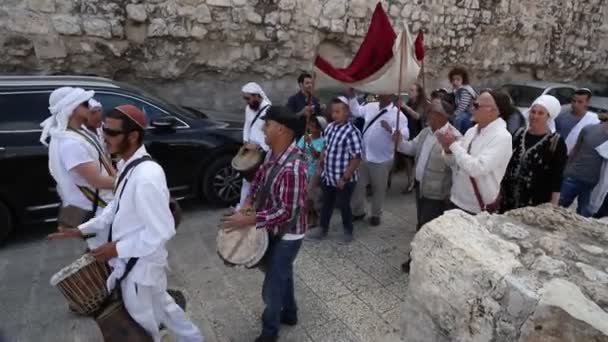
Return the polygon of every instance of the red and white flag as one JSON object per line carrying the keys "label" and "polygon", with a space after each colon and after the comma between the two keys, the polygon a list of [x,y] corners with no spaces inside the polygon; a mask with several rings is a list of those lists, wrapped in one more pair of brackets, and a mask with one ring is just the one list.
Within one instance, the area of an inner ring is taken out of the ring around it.
{"label": "red and white flag", "polygon": [[317,56],[315,63],[315,71],[341,83],[348,87],[356,88],[360,91],[375,94],[393,94],[408,88],[410,84],[416,82],[420,69],[420,65],[416,58],[412,40],[406,25],[404,30],[398,34],[393,29],[389,19],[379,2],[375,9],[370,26],[362,44],[350,64],[345,68],[336,68],[321,56]]}

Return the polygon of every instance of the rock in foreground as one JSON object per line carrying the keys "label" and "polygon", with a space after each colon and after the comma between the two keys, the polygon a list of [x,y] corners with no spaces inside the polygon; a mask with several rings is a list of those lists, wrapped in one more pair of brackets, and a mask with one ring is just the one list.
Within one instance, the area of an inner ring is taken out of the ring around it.
{"label": "rock in foreground", "polygon": [[402,315],[402,336],[405,341],[512,341],[533,342],[584,341],[608,341],[608,224],[596,220],[583,218],[563,209],[542,206],[515,210],[503,215],[484,214],[473,216],[454,210],[427,224],[417,235],[412,246],[412,261],[409,285]]}

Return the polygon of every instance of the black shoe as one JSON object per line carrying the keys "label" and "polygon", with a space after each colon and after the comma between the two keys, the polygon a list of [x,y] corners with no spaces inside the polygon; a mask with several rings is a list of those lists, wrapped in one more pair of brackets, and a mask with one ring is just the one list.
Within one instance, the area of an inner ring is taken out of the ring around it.
{"label": "black shoe", "polygon": [[359,221],[364,219],[366,215],[364,214],[360,215],[353,215],[352,220],[354,222]]}
{"label": "black shoe", "polygon": [[270,336],[260,335],[260,336],[256,338],[254,342],[274,342],[278,341],[278,336]]}
{"label": "black shoe", "polygon": [[381,225],[380,224],[381,222],[380,217],[378,217],[374,216],[370,218],[370,225],[375,226]]}
{"label": "black shoe", "polygon": [[409,274],[410,270],[411,259],[409,259],[401,265],[401,268],[404,273]]}
{"label": "black shoe", "polygon": [[289,326],[293,326],[297,325],[298,321],[298,319],[297,318],[293,319],[287,319],[285,316],[281,315],[280,323]]}

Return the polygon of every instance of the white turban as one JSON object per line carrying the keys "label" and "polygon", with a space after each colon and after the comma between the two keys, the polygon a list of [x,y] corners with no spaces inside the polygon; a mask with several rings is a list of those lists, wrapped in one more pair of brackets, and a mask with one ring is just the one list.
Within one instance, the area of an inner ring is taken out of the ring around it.
{"label": "white turban", "polygon": [[266,95],[260,85],[254,82],[252,82],[245,84],[242,88],[242,92],[244,93],[251,94],[255,94],[259,95],[266,101],[270,104],[272,104],[270,100]]}
{"label": "white turban", "polygon": [[51,116],[41,123],[42,131],[40,142],[46,146],[48,146],[47,140],[49,136],[65,131],[67,128],[69,120],[74,111],[79,105],[88,101],[93,97],[95,91],[86,91],[81,88],[63,87],[57,89],[52,92],[49,98],[49,111]]}
{"label": "white turban", "polygon": [[555,119],[561,111],[561,105],[558,99],[551,95],[542,95],[534,101],[530,108],[530,109],[535,105],[539,105],[543,107],[548,113],[551,120]]}
{"label": "white turban", "polygon": [[96,109],[101,110],[102,108],[102,104],[98,101],[92,98],[88,101],[89,107],[89,109]]}

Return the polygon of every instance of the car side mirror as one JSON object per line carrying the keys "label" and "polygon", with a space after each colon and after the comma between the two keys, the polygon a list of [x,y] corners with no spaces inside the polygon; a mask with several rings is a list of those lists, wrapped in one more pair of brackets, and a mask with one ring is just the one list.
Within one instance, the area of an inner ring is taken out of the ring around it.
{"label": "car side mirror", "polygon": [[174,128],[177,124],[177,119],[173,117],[162,117],[151,122],[151,126],[159,130],[170,130]]}

